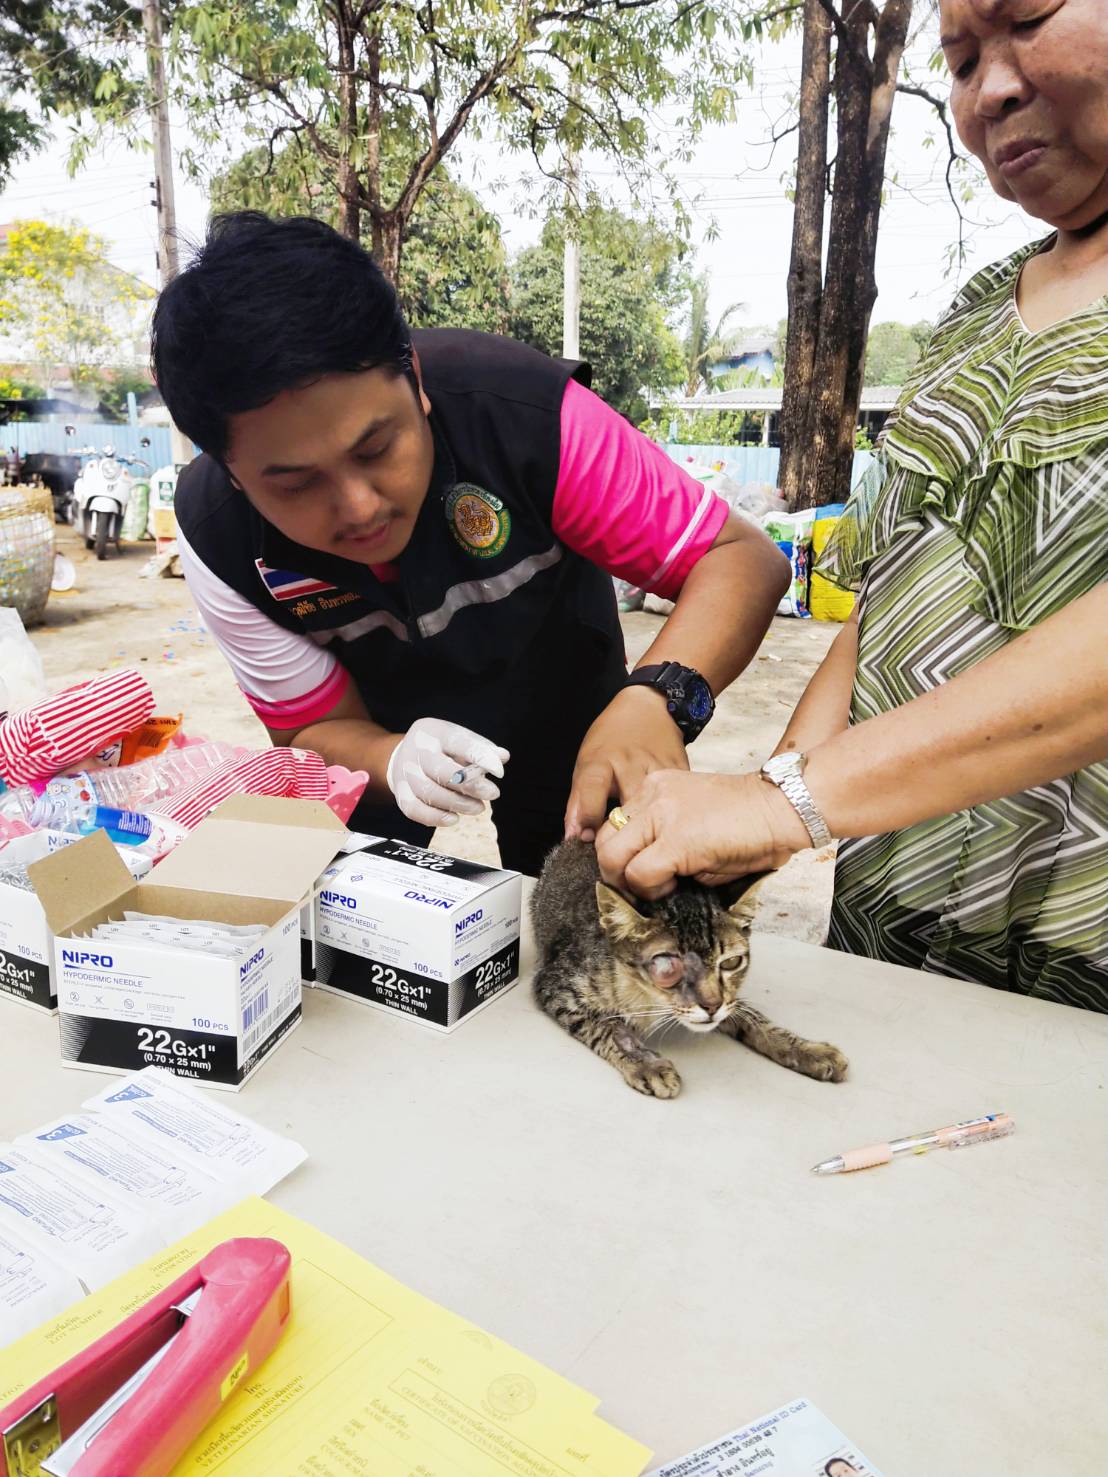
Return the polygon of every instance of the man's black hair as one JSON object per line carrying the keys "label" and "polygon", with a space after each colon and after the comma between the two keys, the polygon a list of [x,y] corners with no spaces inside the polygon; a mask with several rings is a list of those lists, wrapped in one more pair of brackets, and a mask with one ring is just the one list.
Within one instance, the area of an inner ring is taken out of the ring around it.
{"label": "man's black hair", "polygon": [[258,212],[244,211],[213,217],[204,243],[184,270],[162,290],[152,319],[152,371],[174,423],[204,450],[222,462],[228,446],[228,417],[264,405],[284,390],[310,383],[325,375],[390,366],[400,373],[412,373],[411,337],[394,290],[368,252],[321,221],[305,217],[275,219]]}

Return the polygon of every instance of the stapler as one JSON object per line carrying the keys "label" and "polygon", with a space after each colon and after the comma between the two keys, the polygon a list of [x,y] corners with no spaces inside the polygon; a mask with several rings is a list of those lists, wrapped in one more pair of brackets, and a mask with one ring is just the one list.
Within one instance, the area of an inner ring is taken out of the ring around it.
{"label": "stapler", "polygon": [[290,1311],[290,1252],[277,1241],[263,1238],[238,1238],[217,1246],[189,1271],[89,1347],[0,1411],[0,1477],[166,1477],[228,1399],[274,1350],[287,1325]]}

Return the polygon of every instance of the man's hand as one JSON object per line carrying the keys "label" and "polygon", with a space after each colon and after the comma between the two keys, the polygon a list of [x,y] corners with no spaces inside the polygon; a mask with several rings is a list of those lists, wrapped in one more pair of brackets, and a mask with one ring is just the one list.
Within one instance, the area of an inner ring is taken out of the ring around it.
{"label": "man's hand", "polygon": [[683,736],[667,710],[664,696],[643,686],[626,688],[616,695],[591,726],[579,750],[565,817],[565,837],[593,841],[614,797],[621,801],[638,789],[648,775],[657,770],[689,769]]}
{"label": "man's hand", "polygon": [[402,813],[421,825],[437,827],[456,823],[459,815],[474,815],[483,812],[486,803],[499,797],[499,790],[490,777],[502,778],[509,752],[461,725],[434,718],[423,718],[414,723],[396,746],[389,761],[386,778]]}
{"label": "man's hand", "polygon": [[756,774],[728,775],[663,772],[651,774],[642,786],[622,803],[629,822],[618,830],[606,823],[597,836],[597,855],[603,877],[612,885],[650,899],[663,896],[673,890],[676,876],[692,876],[709,885],[781,866],[792,854],[812,844],[801,818],[779,789]]}

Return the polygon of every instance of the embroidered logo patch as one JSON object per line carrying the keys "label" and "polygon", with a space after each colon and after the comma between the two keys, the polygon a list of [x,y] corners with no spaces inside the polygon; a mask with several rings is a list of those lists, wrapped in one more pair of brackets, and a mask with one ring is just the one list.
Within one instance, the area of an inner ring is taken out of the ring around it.
{"label": "embroidered logo patch", "polygon": [[494,557],[502,551],[508,540],[511,528],[511,515],[499,498],[471,483],[458,483],[446,498],[445,513],[455,539],[471,555],[481,559]]}

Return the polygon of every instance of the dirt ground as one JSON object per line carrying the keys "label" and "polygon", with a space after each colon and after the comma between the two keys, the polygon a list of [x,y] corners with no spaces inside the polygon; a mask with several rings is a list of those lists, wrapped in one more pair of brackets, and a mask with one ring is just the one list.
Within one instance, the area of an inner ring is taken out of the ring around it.
{"label": "dirt ground", "polygon": [[[51,686],[56,689],[114,666],[134,665],[149,679],[161,713],[184,712],[188,730],[224,740],[264,746],[269,740],[238,691],[218,649],[202,627],[183,580],[139,577],[154,551],[151,544],[128,544],[100,564],[71,529],[58,527],[58,549],[76,565],[76,589],[51,595],[45,621],[31,632]],[[754,663],[722,697],[712,724],[690,752],[694,769],[739,772],[758,766],[777,742],[789,713],[837,632],[835,625],[777,617]],[[817,944],[825,939],[835,851],[828,849],[795,857],[765,889],[756,927]],[[437,834],[436,845],[445,852],[485,861],[496,861],[495,831],[487,817],[477,817]],[[661,616],[634,612],[622,617],[629,656],[636,660],[657,632]]]}

